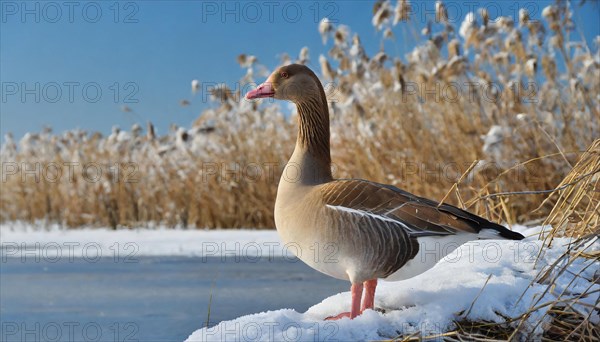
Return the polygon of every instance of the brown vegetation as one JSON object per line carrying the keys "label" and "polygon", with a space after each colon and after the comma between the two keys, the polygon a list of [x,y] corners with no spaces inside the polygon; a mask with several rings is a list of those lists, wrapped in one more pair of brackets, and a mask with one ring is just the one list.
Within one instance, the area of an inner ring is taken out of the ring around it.
{"label": "brown vegetation", "polygon": [[[419,44],[404,58],[394,58],[383,51],[367,57],[357,34],[352,35],[349,28],[324,21],[318,27],[325,41],[332,41],[328,57],[319,58],[330,103],[332,122],[332,145],[335,176],[365,178],[401,187],[422,196],[454,203],[499,222],[543,222],[560,199],[546,191],[574,181],[565,177],[600,133],[600,112],[597,95],[600,91],[600,65],[597,45],[595,52],[582,40],[572,41],[574,25],[563,2],[544,12],[546,22],[530,20],[527,13],[521,10],[518,24],[506,16],[490,20],[484,10],[479,16],[471,15],[458,27],[444,19],[443,6],[438,6],[439,22],[428,25]],[[144,226],[149,222],[170,226],[221,227],[273,227],[273,204],[280,172],[294,145],[296,117],[287,115],[275,104],[250,103],[224,87],[212,91],[212,98],[220,105],[203,113],[190,131],[175,127],[169,134],[157,138],[152,129],[145,138],[137,126],[129,133],[117,131],[107,137],[74,130],[57,136],[48,131],[23,137],[18,148],[10,139],[3,145],[1,220],[50,221],[70,226]],[[383,32],[381,40],[394,39],[391,28],[407,31],[407,2],[400,1],[395,9],[386,1],[377,4],[373,24]],[[241,83],[248,84],[259,70],[264,70],[255,57],[242,55],[237,60],[248,70]],[[579,187],[591,188],[598,178],[589,175]],[[309,62],[308,49],[303,48],[298,62]],[[598,217],[576,218],[597,226]],[[557,219],[564,211],[558,208],[549,219]],[[597,165],[590,165],[585,174],[597,172]],[[24,171],[28,167],[37,177]]]}

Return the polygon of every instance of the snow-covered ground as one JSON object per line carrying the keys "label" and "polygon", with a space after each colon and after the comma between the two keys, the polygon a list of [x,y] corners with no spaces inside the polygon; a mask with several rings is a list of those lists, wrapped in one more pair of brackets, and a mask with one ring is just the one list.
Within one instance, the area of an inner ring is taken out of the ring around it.
{"label": "snow-covered ground", "polygon": [[[419,331],[424,335],[439,333],[452,328],[453,321],[462,318],[502,322],[505,317],[518,317],[534,306],[543,306],[529,317],[530,326],[525,329],[533,329],[537,322],[549,319],[543,315],[549,307],[541,305],[552,301],[567,288],[566,296],[589,292],[594,295],[581,299],[592,307],[597,304],[600,284],[593,284],[583,279],[594,279],[600,268],[598,261],[578,257],[568,267],[569,271],[558,275],[553,290],[546,292],[547,286],[534,281],[539,272],[556,261],[568,249],[569,239],[556,239],[551,248],[542,248],[542,242],[538,238],[539,228],[512,227],[528,237],[522,241],[481,240],[468,243],[452,253],[430,270],[416,277],[400,282],[378,282],[375,306],[382,311],[368,311],[353,320],[324,321],[324,318],[349,309],[350,293],[344,292],[329,297],[302,313],[287,309],[258,313],[223,322],[213,327],[200,329],[189,336],[188,341],[240,340],[259,341],[273,341],[378,340]],[[0,225],[0,237],[2,257],[40,258],[75,257],[93,258],[99,256],[112,257],[118,252],[120,256],[199,256],[229,258],[234,257],[246,258],[251,261],[259,257],[291,257],[291,253],[279,240],[276,231],[254,230],[183,230],[149,229],[122,230],[96,229],[63,230],[56,227],[41,229],[15,223]],[[586,252],[600,251],[600,242],[596,241],[587,247]],[[593,321],[598,322],[599,318],[597,312],[591,314]],[[544,327],[541,323],[535,327],[539,332]],[[589,308],[581,307],[582,312],[590,312]],[[581,277],[574,277],[581,271]]]}

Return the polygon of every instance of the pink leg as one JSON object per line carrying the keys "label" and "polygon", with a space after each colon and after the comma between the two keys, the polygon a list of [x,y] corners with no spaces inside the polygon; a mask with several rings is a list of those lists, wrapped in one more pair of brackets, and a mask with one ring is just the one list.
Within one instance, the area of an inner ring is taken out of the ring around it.
{"label": "pink leg", "polygon": [[350,319],[353,319],[361,313],[360,308],[360,303],[362,295],[363,290],[363,286],[362,282],[357,284],[352,284],[351,289],[351,295],[352,299],[351,312],[347,312],[341,313],[335,316],[331,316],[326,318],[326,320],[335,320],[340,319],[344,317],[350,317]]}
{"label": "pink leg", "polygon": [[364,282],[365,296],[362,303],[361,314],[364,310],[369,309],[373,309],[374,305],[375,290],[376,290],[377,283],[377,279],[372,279]]}
{"label": "pink leg", "polygon": [[352,319],[356,317],[360,312],[360,302],[362,297],[363,289],[363,284],[358,283],[360,284],[352,284],[351,289],[352,305],[351,310],[351,314],[350,318]]}

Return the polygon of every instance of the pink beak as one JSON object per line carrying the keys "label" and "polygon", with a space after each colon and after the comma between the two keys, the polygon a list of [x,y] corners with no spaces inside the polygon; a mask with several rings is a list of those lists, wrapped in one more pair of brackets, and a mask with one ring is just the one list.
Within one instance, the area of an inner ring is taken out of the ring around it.
{"label": "pink beak", "polygon": [[273,97],[275,93],[274,89],[272,87],[271,83],[269,83],[265,82],[257,87],[256,89],[252,90],[246,94],[246,99],[252,99],[269,97]]}

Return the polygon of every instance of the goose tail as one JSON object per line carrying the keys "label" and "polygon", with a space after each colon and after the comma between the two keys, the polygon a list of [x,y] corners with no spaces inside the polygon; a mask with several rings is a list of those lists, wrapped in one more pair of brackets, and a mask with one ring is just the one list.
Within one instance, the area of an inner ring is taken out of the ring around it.
{"label": "goose tail", "polygon": [[523,235],[517,232],[511,230],[503,226],[489,222],[492,224],[483,228],[482,228],[478,235],[480,239],[501,239],[516,240],[520,240],[525,239]]}

